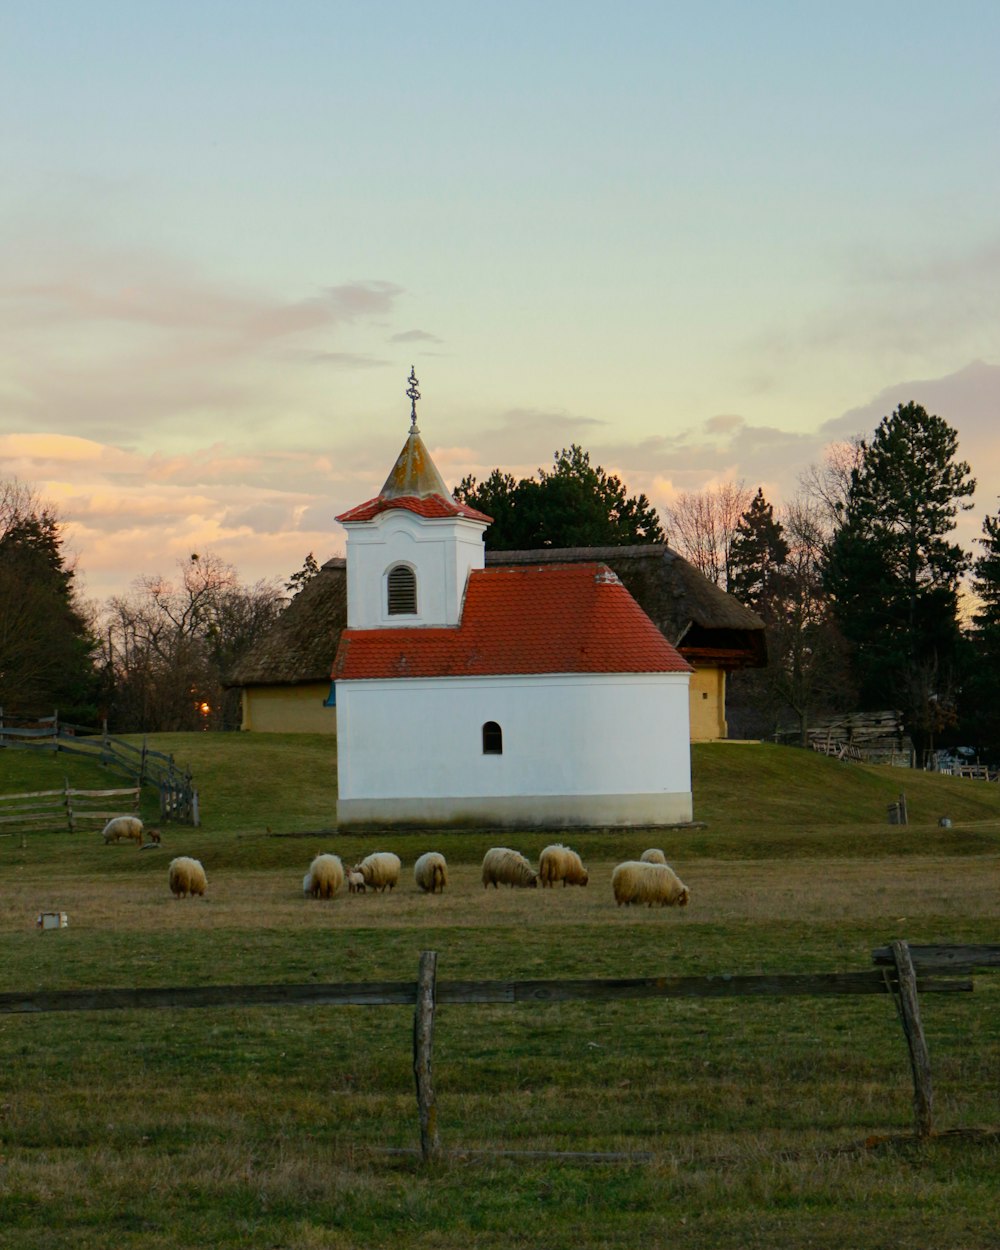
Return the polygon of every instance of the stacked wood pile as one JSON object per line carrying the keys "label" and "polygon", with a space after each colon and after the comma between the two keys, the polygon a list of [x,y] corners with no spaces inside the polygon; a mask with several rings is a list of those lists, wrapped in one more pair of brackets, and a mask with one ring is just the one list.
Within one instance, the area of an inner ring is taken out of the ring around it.
{"label": "stacked wood pile", "polygon": [[910,767],[912,763],[912,746],[903,729],[899,711],[849,713],[825,720],[807,731],[809,744],[813,750],[841,759]]}

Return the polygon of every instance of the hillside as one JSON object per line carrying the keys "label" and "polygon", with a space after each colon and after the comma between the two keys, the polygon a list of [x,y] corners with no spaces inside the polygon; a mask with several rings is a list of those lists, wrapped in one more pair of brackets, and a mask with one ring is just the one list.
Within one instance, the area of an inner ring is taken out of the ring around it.
{"label": "hillside", "polygon": [[[670,843],[691,855],[746,857],[801,853],[872,854],[924,852],[971,853],[995,847],[1000,825],[1000,787],[992,784],[882,767],[843,763],[809,752],[766,744],[716,744],[694,746],[693,764],[696,829],[670,832]],[[150,736],[150,746],[170,753],[192,771],[201,799],[202,832],[241,835],[293,834],[335,830],[335,743],[325,735],[174,734]],[[109,785],[110,774],[98,765],[71,756],[0,751],[0,793],[60,787],[65,779],[81,787]],[[617,854],[622,834],[596,831],[581,835],[594,853]],[[889,826],[886,811],[902,790],[906,795],[911,824],[905,828]],[[143,802],[147,821],[157,819],[152,793]],[[522,836],[526,852],[545,835]],[[938,828],[942,815],[951,818],[952,829]],[[461,833],[448,834],[460,845]]]}

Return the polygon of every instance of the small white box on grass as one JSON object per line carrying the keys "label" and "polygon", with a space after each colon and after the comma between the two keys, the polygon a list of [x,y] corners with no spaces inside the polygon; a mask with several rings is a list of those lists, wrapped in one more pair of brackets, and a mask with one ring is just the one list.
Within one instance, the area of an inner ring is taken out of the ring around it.
{"label": "small white box on grass", "polygon": [[36,922],[36,927],[43,930],[62,928],[68,927],[68,914],[64,912],[47,912],[38,914]]}

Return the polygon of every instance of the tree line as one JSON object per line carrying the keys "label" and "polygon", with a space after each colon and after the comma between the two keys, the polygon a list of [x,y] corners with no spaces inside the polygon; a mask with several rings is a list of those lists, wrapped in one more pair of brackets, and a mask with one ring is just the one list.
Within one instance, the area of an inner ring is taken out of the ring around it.
{"label": "tree line", "polygon": [[[495,550],[608,546],[667,542],[711,580],[759,614],[767,631],[769,665],[732,676],[730,690],[745,732],[763,737],[792,722],[803,737],[808,723],[825,714],[848,710],[899,710],[921,757],[936,747],[964,744],[995,761],[1000,753],[1000,515],[986,516],[974,553],[953,541],[958,512],[969,507],[975,484],[969,465],[958,458],[958,435],[944,420],[909,402],[883,418],[871,437],[835,446],[802,476],[798,495],[777,512],[762,492],[737,481],[678,495],[660,518],[645,494],[634,495],[576,444],[555,453],[552,466],[520,480],[498,467],[481,482],[467,476],[455,489],[456,497],[493,517],[485,544]],[[58,706],[64,718],[91,724],[104,714],[119,732],[236,727],[239,696],[225,688],[225,675],[319,569],[311,553],[289,580],[243,584],[234,568],[209,552],[180,561],[176,577],[145,576],[97,612],[81,604],[62,544],[62,529],[51,508],[18,482],[0,482],[0,708],[42,714]]]}
{"label": "tree line", "polygon": [[105,720],[116,733],[235,728],[239,727],[239,692],[225,686],[227,674],[319,568],[311,552],[284,586],[273,580],[244,585],[235,568],[213,553],[193,554],[178,562],[176,576],[149,575],[138,578],[128,594],[113,597],[100,609],[82,601],[76,589],[75,571],[64,549],[62,527],[51,509],[30,488],[16,481],[0,481],[0,708],[9,717],[49,715],[57,708],[63,721],[95,727]]}
{"label": "tree line", "polygon": [[[709,579],[755,611],[765,623],[769,658],[766,668],[735,673],[728,686],[744,732],[764,737],[792,724],[804,742],[808,725],[822,716],[850,710],[897,710],[921,760],[935,748],[966,744],[992,761],[1000,755],[1000,515],[987,516],[974,554],[952,540],[959,511],[967,509],[976,484],[968,464],[958,458],[958,434],[941,418],[910,401],[883,418],[871,437],[831,447],[824,462],[804,472],[797,496],[777,513],[760,488],[753,492],[742,482],[726,482],[706,491],[680,493],[665,510],[665,540]],[[590,465],[588,454],[574,445],[555,454],[553,469],[519,481],[497,469],[481,484],[468,477],[458,487],[460,498],[501,521],[485,535],[488,548],[602,545],[664,541],[664,528],[644,495],[629,497],[621,481]],[[582,499],[583,525],[575,531],[559,499]]]}

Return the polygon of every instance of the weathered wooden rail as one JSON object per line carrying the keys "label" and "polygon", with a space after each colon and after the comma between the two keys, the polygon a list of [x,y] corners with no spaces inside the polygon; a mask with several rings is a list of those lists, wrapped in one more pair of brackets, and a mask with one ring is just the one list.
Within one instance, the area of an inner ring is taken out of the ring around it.
{"label": "weathered wooden rail", "polygon": [[161,822],[174,821],[198,826],[200,822],[199,799],[190,771],[178,768],[172,755],[150,749],[144,736],[141,747],[109,735],[105,726],[101,731],[60,721],[57,711],[53,716],[30,719],[5,717],[0,707],[0,748],[35,751],[47,751],[84,756],[125,775],[140,787],[147,784],[156,787],[159,793]]}
{"label": "weathered wooden rail", "polygon": [[95,790],[84,790],[70,787],[67,781],[62,789],[30,792],[0,796],[0,832],[8,831],[12,834],[53,830],[67,830],[73,832],[101,827],[114,816],[139,813],[140,789],[136,787]]}
{"label": "weathered wooden rail", "polygon": [[[430,1159],[440,1153],[432,1059],[435,1011],[438,1006],[485,1004],[535,1004],[632,999],[890,995],[896,1000],[910,1052],[917,1133],[924,1136],[932,1132],[932,1092],[929,1057],[919,1013],[919,993],[971,993],[973,981],[956,977],[954,973],[1000,966],[1000,946],[909,946],[903,941],[873,951],[874,968],[852,972],[644,977],[640,978],[470,981],[437,981],[437,952],[422,952],[416,981],[387,981],[354,983],[245,985],[61,990],[0,993],[0,1014],[53,1012],[309,1005],[414,1006],[413,1057],[423,1158]],[[942,978],[917,974],[917,970],[949,974]]]}

